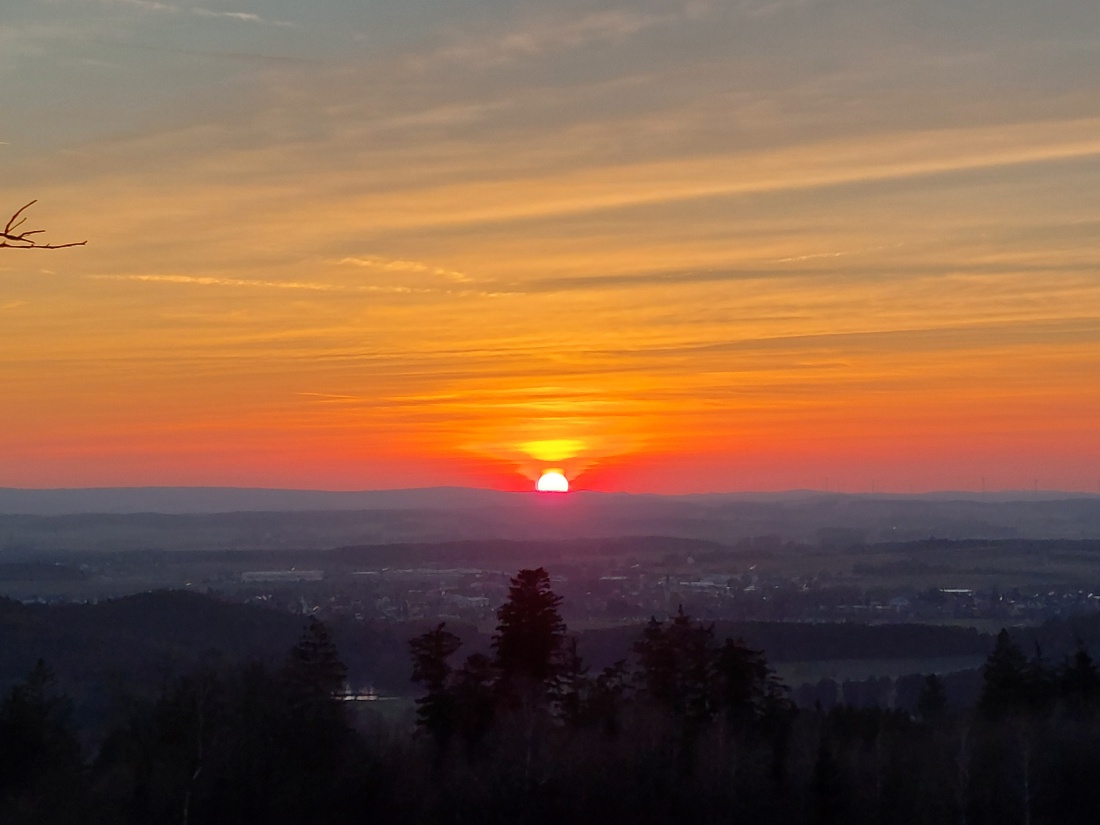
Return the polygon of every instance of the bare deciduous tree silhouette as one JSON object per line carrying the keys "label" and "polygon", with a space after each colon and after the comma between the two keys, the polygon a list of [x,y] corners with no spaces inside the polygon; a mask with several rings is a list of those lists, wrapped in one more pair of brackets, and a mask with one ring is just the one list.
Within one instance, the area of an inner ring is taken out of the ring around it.
{"label": "bare deciduous tree silhouette", "polygon": [[43,243],[33,236],[41,234],[45,230],[25,230],[19,233],[18,229],[25,223],[26,217],[22,214],[37,201],[32,200],[14,213],[0,234],[0,248],[45,249],[58,249],[86,245],[86,241],[59,244]]}

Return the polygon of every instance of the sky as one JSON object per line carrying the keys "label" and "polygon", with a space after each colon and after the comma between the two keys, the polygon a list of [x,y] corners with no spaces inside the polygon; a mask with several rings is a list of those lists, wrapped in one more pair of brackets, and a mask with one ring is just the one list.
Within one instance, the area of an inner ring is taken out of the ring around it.
{"label": "sky", "polygon": [[543,469],[560,468],[578,489],[662,493],[802,489],[856,492],[1049,488],[1100,493],[1100,11],[1096,0],[311,0],[5,0],[0,23],[0,211],[6,216],[34,198],[26,226],[54,243],[87,240],[85,248],[0,251],[0,487],[207,485],[363,489],[456,485],[528,490]]}

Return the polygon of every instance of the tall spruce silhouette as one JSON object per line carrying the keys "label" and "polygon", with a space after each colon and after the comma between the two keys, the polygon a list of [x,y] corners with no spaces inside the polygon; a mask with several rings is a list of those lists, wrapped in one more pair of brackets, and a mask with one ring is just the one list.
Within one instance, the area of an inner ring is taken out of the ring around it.
{"label": "tall spruce silhouette", "polygon": [[498,610],[498,625],[491,643],[504,686],[511,687],[522,681],[548,684],[559,674],[562,663],[561,658],[566,638],[566,626],[559,613],[560,597],[552,592],[548,572],[541,567],[533,570],[525,569],[512,578],[506,602]]}

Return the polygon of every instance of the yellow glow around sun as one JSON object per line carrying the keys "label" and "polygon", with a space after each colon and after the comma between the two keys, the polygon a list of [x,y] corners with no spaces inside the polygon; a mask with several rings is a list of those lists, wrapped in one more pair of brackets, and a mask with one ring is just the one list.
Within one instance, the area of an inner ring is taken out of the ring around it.
{"label": "yellow glow around sun", "polygon": [[555,462],[574,457],[586,449],[586,442],[576,439],[553,439],[527,442],[520,445],[520,450],[530,456],[540,461]]}
{"label": "yellow glow around sun", "polygon": [[559,470],[546,470],[539,479],[536,485],[537,492],[557,492],[561,493],[568,492],[569,488],[569,483],[565,476]]}

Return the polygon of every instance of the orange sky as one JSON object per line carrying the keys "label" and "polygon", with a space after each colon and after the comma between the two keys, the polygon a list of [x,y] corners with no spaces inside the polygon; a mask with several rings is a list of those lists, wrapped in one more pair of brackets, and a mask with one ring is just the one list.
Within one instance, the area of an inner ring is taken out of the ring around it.
{"label": "orange sky", "polygon": [[1037,20],[1022,0],[1005,0],[1003,17],[990,21],[958,4],[862,1],[722,4],[655,0],[621,5],[554,0],[533,8],[471,0],[442,11],[419,0],[399,3],[186,2],[20,0],[0,31],[0,205],[10,211],[37,197],[28,221],[56,241],[89,239],[88,247],[47,252],[0,250],[0,486],[225,485],[359,489],[453,484],[527,490],[544,467],[561,467],[581,489],[671,492],[813,488],[856,492],[1031,488],[1100,491],[1100,70],[1100,14],[1092,0],[1055,0],[1056,12]]}

